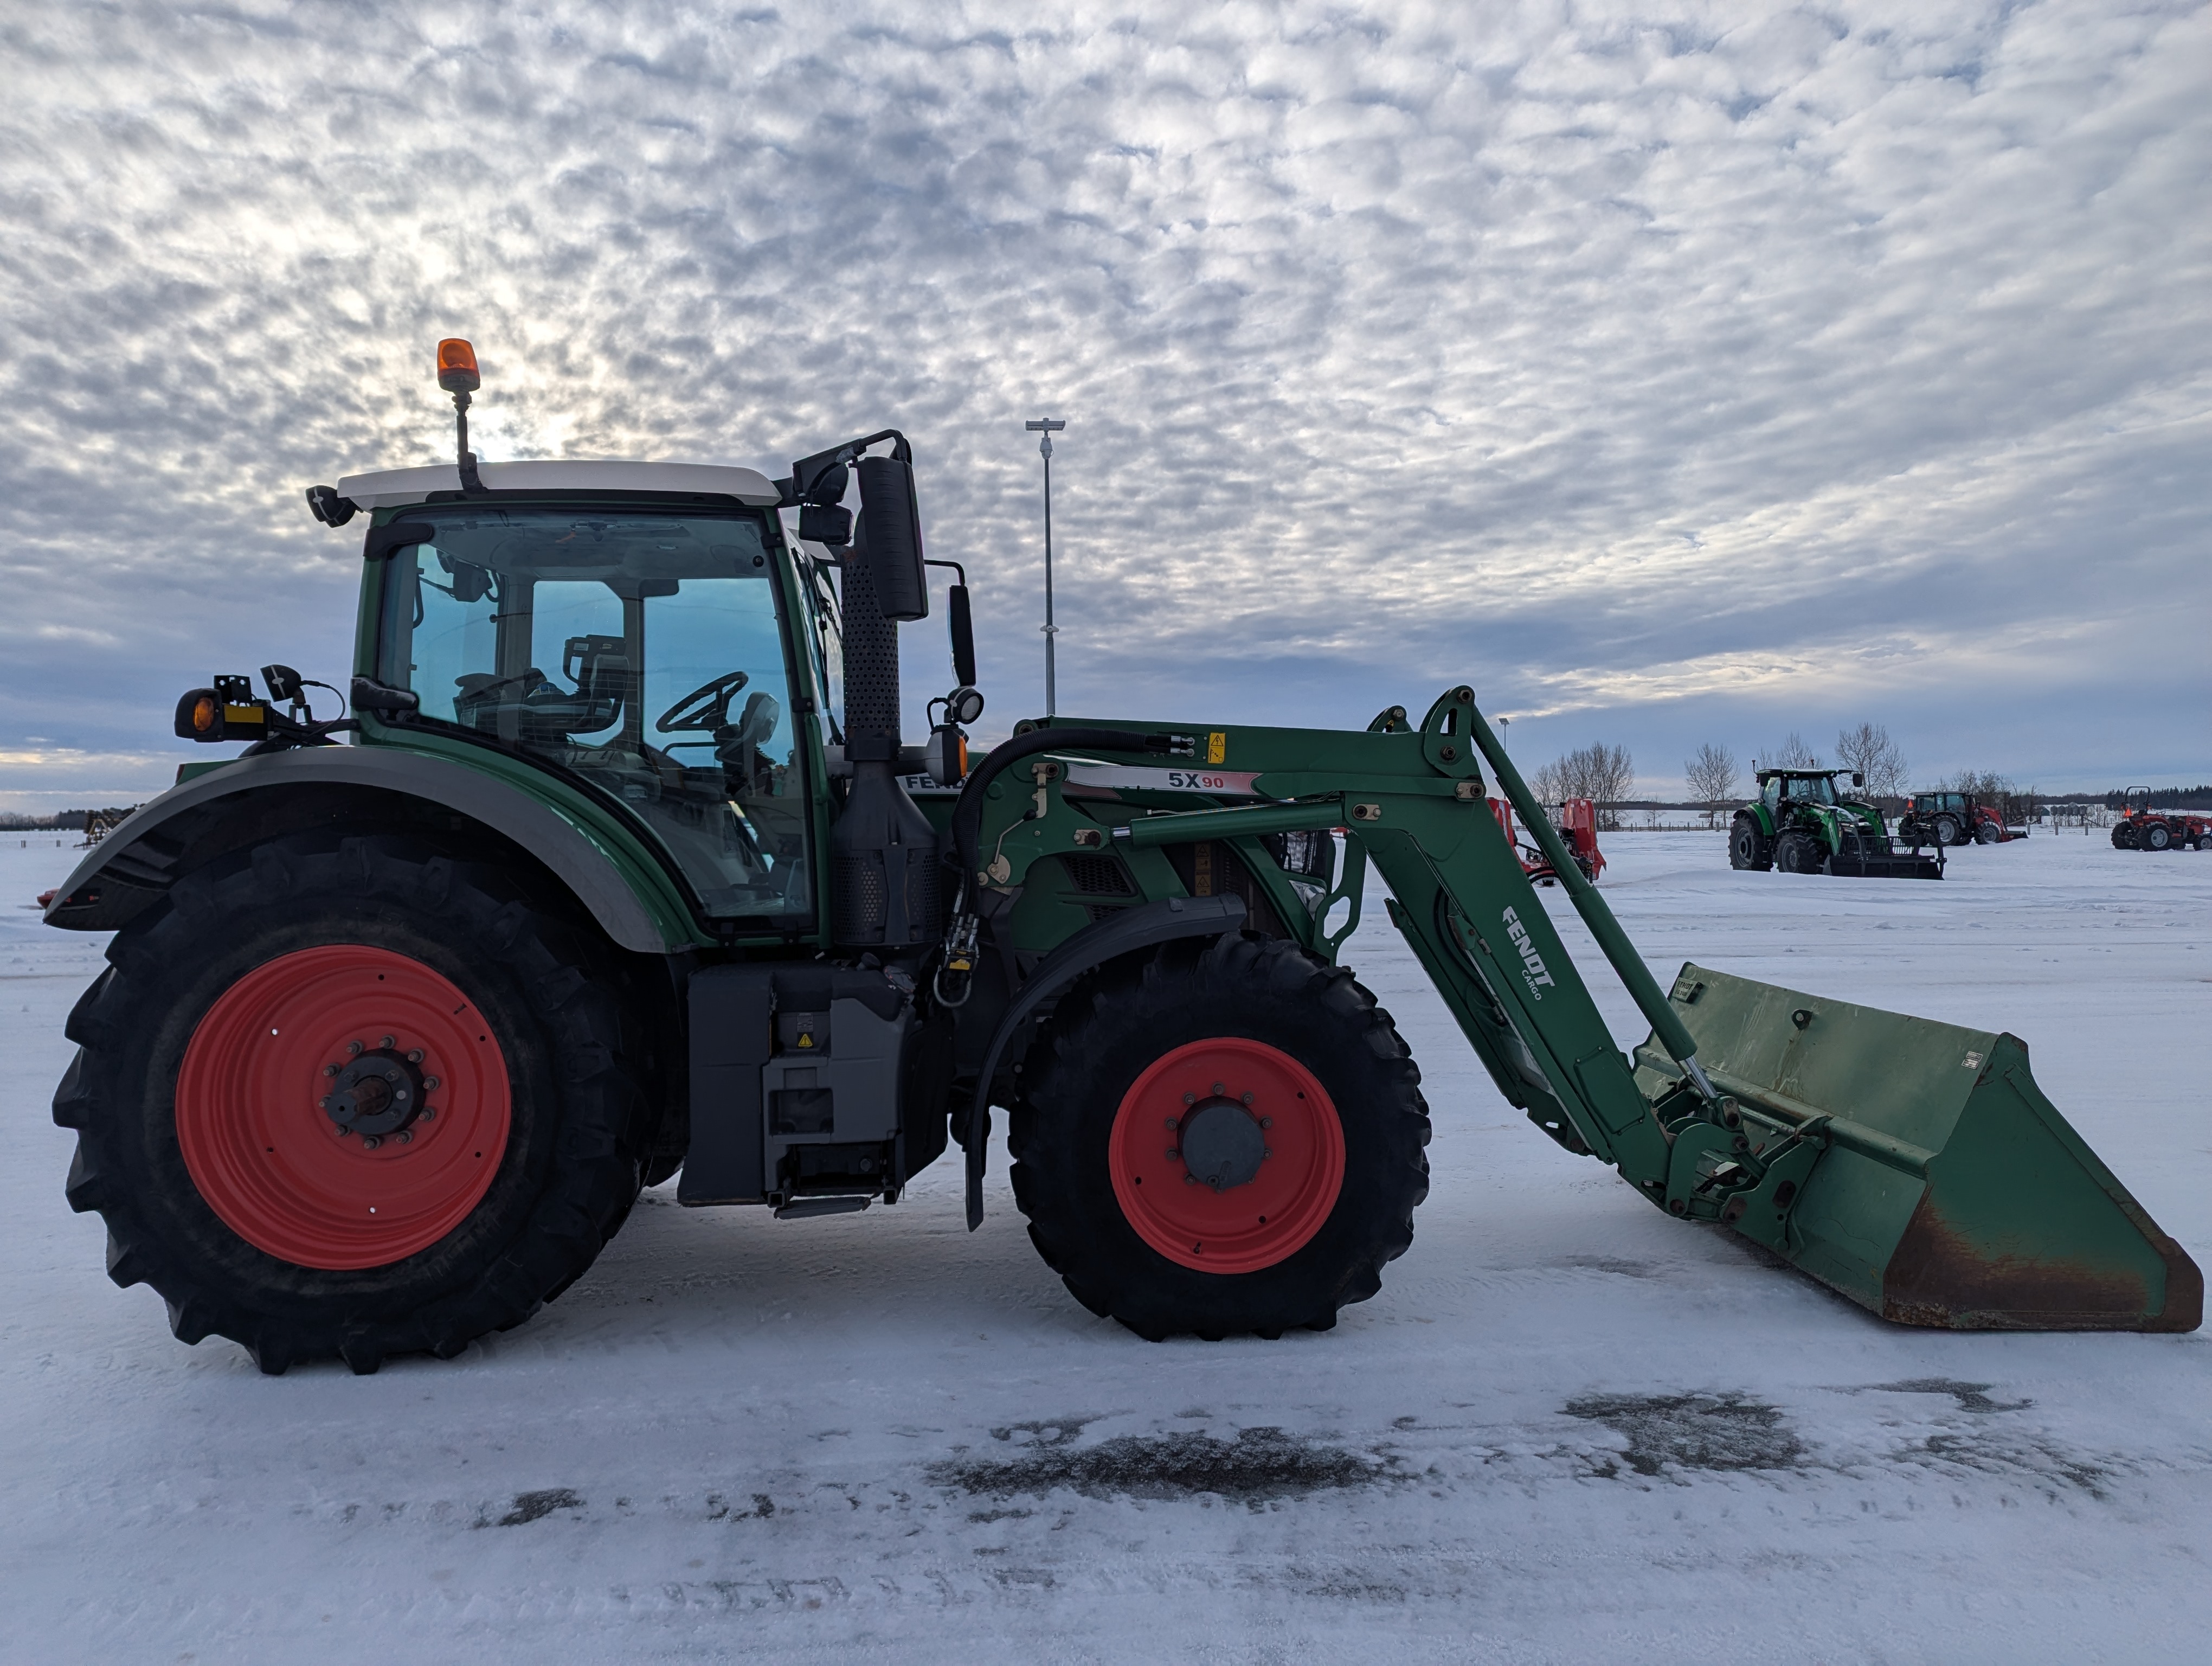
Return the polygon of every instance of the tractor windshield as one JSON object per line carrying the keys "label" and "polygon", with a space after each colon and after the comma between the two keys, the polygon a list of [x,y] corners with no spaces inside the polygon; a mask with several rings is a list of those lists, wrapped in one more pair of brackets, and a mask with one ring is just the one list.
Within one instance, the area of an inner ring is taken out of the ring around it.
{"label": "tractor windshield", "polygon": [[1787,779],[1784,783],[1784,796],[1791,801],[1802,804],[1832,806],[1838,802],[1832,778],[1824,775]]}
{"label": "tractor windshield", "polygon": [[423,719],[472,731],[545,757],[594,783],[637,816],[684,872],[710,915],[811,918],[815,908],[807,874],[807,800],[794,753],[792,690],[775,571],[758,518],[591,508],[509,508],[463,503],[410,508],[407,519],[434,524],[436,539],[398,550],[384,586],[378,664],[380,680],[418,693]]}

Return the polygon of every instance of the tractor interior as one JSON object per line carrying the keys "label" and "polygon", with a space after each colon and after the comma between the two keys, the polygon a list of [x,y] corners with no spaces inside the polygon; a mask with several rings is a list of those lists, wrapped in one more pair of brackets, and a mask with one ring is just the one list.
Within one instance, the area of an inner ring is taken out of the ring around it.
{"label": "tractor interior", "polygon": [[796,780],[784,619],[762,519],[595,507],[428,505],[418,513],[435,537],[395,550],[377,649],[380,679],[421,696],[420,719],[550,761],[592,781],[635,812],[687,876],[709,914],[726,918],[811,916],[816,905],[807,876],[805,797]]}

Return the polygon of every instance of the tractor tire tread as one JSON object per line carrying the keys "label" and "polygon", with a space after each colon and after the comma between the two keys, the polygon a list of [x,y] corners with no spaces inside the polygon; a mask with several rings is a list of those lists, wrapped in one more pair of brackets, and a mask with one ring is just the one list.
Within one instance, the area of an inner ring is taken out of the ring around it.
{"label": "tractor tire tread", "polygon": [[[1014,1195],[1038,1254],[1080,1304],[1149,1340],[1192,1334],[1204,1340],[1333,1326],[1338,1308],[1372,1298],[1382,1287],[1382,1268],[1411,1247],[1413,1212],[1427,1195],[1430,1122],[1418,1067],[1388,1014],[1349,971],[1316,959],[1286,941],[1237,933],[1203,943],[1179,942],[1112,964],[1083,979],[1061,1000],[1025,1055],[1007,1130]],[[1242,1275],[1201,1274],[1171,1264],[1144,1245],[1121,1217],[1104,1180],[1103,1135],[1120,1102],[1103,1103],[1097,1086],[1131,1078],[1131,1046],[1166,1010],[1220,1013],[1226,1034],[1248,1013],[1254,1029],[1296,1030],[1304,1063],[1328,1081],[1349,1134],[1345,1194],[1322,1233],[1278,1266]]]}
{"label": "tractor tire tread", "polygon": [[[596,952],[561,913],[535,907],[501,871],[454,860],[396,836],[297,835],[255,847],[182,877],[167,897],[112,939],[106,968],[78,1002],[67,1029],[80,1048],[54,1097],[55,1122],[79,1134],[66,1191],[73,1208],[98,1210],[107,1219],[111,1276],[149,1285],[167,1300],[173,1332],[189,1344],[218,1334],[240,1342],[267,1374],[312,1359],[338,1358],[356,1371],[374,1371],[388,1356],[423,1351],[453,1358],[477,1337],[520,1323],[583,1274],[621,1223],[638,1193],[647,1094],[623,1002],[581,971]],[[349,1288],[251,1248],[221,1224],[198,1195],[164,1198],[134,1167],[151,1166],[129,1127],[136,1097],[167,1099],[174,1065],[161,1087],[131,1091],[131,1050],[162,1025],[179,968],[204,963],[195,945],[216,922],[245,920],[336,893],[367,914],[441,919],[455,941],[495,951],[537,1024],[559,1126],[518,1183],[513,1230],[474,1267],[444,1258],[450,1237]]]}

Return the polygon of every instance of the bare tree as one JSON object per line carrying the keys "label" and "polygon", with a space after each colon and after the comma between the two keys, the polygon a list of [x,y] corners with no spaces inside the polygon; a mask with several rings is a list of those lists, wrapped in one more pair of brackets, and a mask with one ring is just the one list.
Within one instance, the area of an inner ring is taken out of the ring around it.
{"label": "bare tree", "polygon": [[1589,798],[1597,808],[1601,829],[1617,830],[1620,825],[1619,806],[1633,790],[1634,769],[1632,756],[1625,746],[1611,746],[1601,742],[1572,751],[1537,770],[1533,784],[1540,799],[1551,804],[1571,798]]}
{"label": "bare tree", "polygon": [[1901,750],[1887,733],[1885,726],[1863,721],[1856,727],[1838,733],[1837,751],[1839,763],[1864,775],[1865,790],[1875,799],[1896,799],[1905,797],[1909,768]]}
{"label": "bare tree", "polygon": [[1705,807],[1709,829],[1715,825],[1716,813],[1724,801],[1734,799],[1740,768],[1731,751],[1725,746],[1707,742],[1700,746],[1698,755],[1685,763],[1686,779],[1690,798]]}
{"label": "bare tree", "polygon": [[1754,763],[1768,768],[1809,768],[1817,766],[1818,760],[1798,733],[1792,730],[1780,745],[1769,747],[1759,753]]}
{"label": "bare tree", "polygon": [[1947,784],[1950,790],[1968,793],[1992,801],[2012,794],[2013,784],[2009,778],[1996,772],[1963,769],[1955,774]]}

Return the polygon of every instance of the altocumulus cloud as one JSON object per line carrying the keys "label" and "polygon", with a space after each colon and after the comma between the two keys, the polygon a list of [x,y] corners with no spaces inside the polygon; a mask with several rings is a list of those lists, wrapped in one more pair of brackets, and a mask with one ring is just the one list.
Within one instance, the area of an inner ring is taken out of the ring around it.
{"label": "altocumulus cloud", "polygon": [[[2212,13],[2199,4],[1877,3],[1817,9],[1692,4],[483,6],[18,7],[1,34],[0,562],[6,562],[0,786],[21,806],[158,787],[173,693],[210,672],[283,658],[342,681],[358,542],[309,523],[298,489],[353,468],[443,457],[450,432],[426,369],[437,336],[470,334],[486,361],[478,446],[489,456],[641,455],[781,465],[811,444],[894,421],[917,439],[932,543],[977,565],[995,722],[1038,704],[1036,462],[1022,418],[1069,416],[1055,482],[1065,622],[1062,709],[1348,724],[1464,678],[1534,746],[1628,739],[1657,787],[1696,742],[1886,720],[1928,770],[1972,761],[2087,786],[2152,769],[2204,773],[2212,269]],[[939,672],[933,632],[908,654],[915,690]]]}

